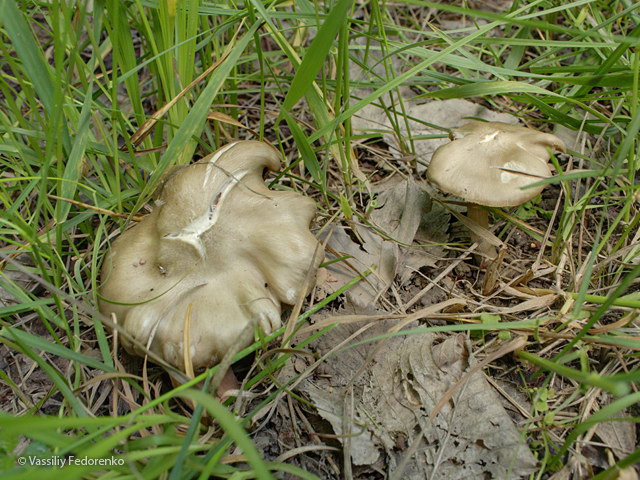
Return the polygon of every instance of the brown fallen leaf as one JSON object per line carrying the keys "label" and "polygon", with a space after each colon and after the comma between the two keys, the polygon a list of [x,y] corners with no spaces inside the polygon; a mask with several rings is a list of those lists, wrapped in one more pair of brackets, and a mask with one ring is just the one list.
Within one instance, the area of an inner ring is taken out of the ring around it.
{"label": "brown fallen leaf", "polygon": [[366,270],[372,269],[373,273],[347,292],[348,298],[358,306],[372,305],[392,283],[397,275],[408,278],[414,271],[422,266],[435,264],[435,260],[441,253],[441,249],[431,249],[424,247],[412,247],[411,245],[422,223],[422,216],[431,209],[431,199],[422,187],[409,178],[386,187],[378,187],[382,190],[377,197],[378,207],[370,215],[370,225],[355,224],[355,240],[345,228],[335,229],[330,233],[327,250],[335,252],[335,256],[350,256],[346,261],[334,263],[327,267],[326,280],[322,287],[328,292],[335,291]]}
{"label": "brown fallen leaf", "polygon": [[[376,431],[386,448],[388,455],[398,461],[399,456],[389,449],[392,438],[390,432],[401,432],[409,438],[422,443],[404,471],[402,478],[422,478],[422,472],[428,472],[428,478],[519,478],[535,471],[536,461],[481,372],[474,373],[451,400],[443,406],[439,415],[432,419],[431,413],[446,394],[475,362],[467,341],[459,336],[447,337],[440,335],[425,334],[406,337],[372,369],[371,389],[363,395],[365,406],[381,426]],[[421,428],[423,433],[421,441],[415,434],[416,428]],[[394,415],[384,414],[391,411]]]}
{"label": "brown fallen leaf", "polygon": [[333,293],[355,278],[362,275],[368,270],[373,272],[347,291],[347,298],[356,305],[363,306],[374,304],[382,293],[391,285],[395,274],[397,258],[397,246],[391,242],[386,241],[377,233],[362,225],[356,225],[356,229],[361,242],[357,243],[350,236],[345,228],[338,228],[330,232],[326,250],[332,257],[347,257],[346,259],[327,266],[327,282],[321,286],[328,293]]}
{"label": "brown fallen leaf", "polygon": [[[602,422],[597,425],[595,432],[598,437],[610,448],[619,460],[631,454],[637,448],[636,425],[630,418],[630,421],[618,421]],[[615,417],[622,418],[629,416],[619,412]]]}
{"label": "brown fallen leaf", "polygon": [[[415,455],[411,456],[400,477],[405,479],[444,478],[520,478],[534,472],[537,463],[481,370],[471,372],[476,363],[465,335],[423,334],[387,338],[384,346],[366,361],[380,340],[341,350],[329,358],[311,384],[302,384],[298,387],[326,411],[338,417],[333,419],[321,411],[320,415],[329,421],[337,434],[345,434],[344,422],[338,423],[346,417],[352,434],[350,455],[354,465],[365,465],[383,455],[391,475],[397,469],[405,453],[418,441]],[[337,343],[362,327],[362,322],[337,326],[317,341],[318,353],[328,352]],[[390,332],[402,319],[376,321],[365,333],[368,339]],[[353,415],[342,415],[345,392],[353,391]],[[416,321],[406,327],[420,326]],[[331,316],[319,322],[331,322]],[[437,407],[441,413],[432,416]],[[359,369],[361,374],[350,378]]]}
{"label": "brown fallen leaf", "polygon": [[380,455],[372,436],[366,427],[367,419],[360,414],[354,417],[345,414],[344,402],[349,398],[341,392],[324,390],[315,386],[309,382],[304,385],[304,390],[309,396],[321,417],[330,423],[339,440],[344,443],[345,439],[349,436],[352,462],[356,465],[371,465],[377,461]]}

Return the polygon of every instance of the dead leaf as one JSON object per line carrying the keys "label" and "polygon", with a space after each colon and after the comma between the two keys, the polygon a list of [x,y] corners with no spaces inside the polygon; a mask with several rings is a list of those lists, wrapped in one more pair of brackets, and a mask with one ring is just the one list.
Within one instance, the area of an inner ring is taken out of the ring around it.
{"label": "dead leaf", "polygon": [[[363,395],[365,407],[377,419],[380,426],[375,432],[385,446],[388,456],[393,457],[392,441],[399,431],[410,438],[415,437],[416,427],[424,432],[423,445],[418,448],[418,453],[405,470],[403,478],[425,478],[421,472],[427,471],[428,478],[517,478],[535,472],[536,461],[481,372],[471,375],[468,382],[443,408],[439,415],[427,422],[431,412],[442,398],[475,362],[468,343],[459,336],[447,337],[440,335],[423,334],[407,337],[386,354],[372,369],[371,389]],[[404,398],[399,392],[405,392]]]}
{"label": "dead leaf", "polygon": [[[354,464],[363,465],[375,457],[372,445],[385,455],[390,474],[396,470],[405,452],[422,431],[421,443],[402,474],[402,479],[447,478],[520,478],[536,471],[536,461],[482,372],[472,373],[436,416],[431,419],[431,413],[441,400],[476,363],[467,340],[463,335],[448,336],[439,334],[413,334],[406,337],[390,337],[367,366],[365,360],[378,343],[369,343],[342,350],[329,358],[320,371],[314,387],[325,392],[340,392],[352,385],[354,394],[354,429],[367,419],[369,438],[360,427],[363,436],[357,448],[352,447],[351,456]],[[351,323],[334,328],[317,341],[318,354],[328,352],[341,339],[346,338],[363,325]],[[394,328],[399,320],[382,320],[375,323],[365,334],[369,338],[382,335]],[[335,398],[327,398],[334,406],[326,408],[340,416],[341,396],[337,393]],[[365,366],[363,373],[351,380],[349,375]],[[344,431],[342,426],[335,429],[336,433]],[[419,326],[416,321],[407,328]]]}
{"label": "dead leaf", "polygon": [[431,210],[431,199],[425,190],[411,179],[406,179],[391,185],[386,182],[376,185],[377,189],[383,189],[376,198],[378,206],[371,214],[371,222],[380,227],[391,237],[399,243],[408,244],[412,242],[421,223],[422,215]]}
{"label": "dead leaf", "polygon": [[[359,224],[355,226],[356,231],[353,239],[345,228],[337,229],[330,233],[327,251],[333,251],[336,257],[348,255],[350,259],[327,266],[327,281],[322,285],[325,290],[333,292],[364,272],[371,269],[373,273],[348,291],[347,296],[355,305],[362,306],[373,304],[392,283],[399,272],[399,266],[410,270],[409,275],[417,268],[423,265],[434,264],[434,257],[442,252],[430,252],[423,247],[410,247],[421,223],[423,214],[431,209],[431,201],[426,191],[410,179],[405,179],[382,191],[377,198],[379,207],[371,213],[371,226]],[[404,254],[404,262],[400,263],[401,251],[405,253],[411,251],[411,255]]]}
{"label": "dead leaf", "polygon": [[356,228],[362,243],[357,243],[350,237],[345,228],[336,229],[332,232],[327,245],[327,252],[334,252],[335,257],[350,256],[347,260],[331,264],[326,267],[330,281],[324,286],[328,292],[333,293],[355,278],[369,270],[372,273],[347,291],[347,297],[356,305],[361,307],[375,303],[377,299],[391,284],[394,278],[397,258],[397,245],[382,239],[380,235],[363,226],[358,225]]}
{"label": "dead leaf", "polygon": [[310,397],[320,416],[330,423],[339,440],[343,443],[348,435],[350,439],[351,457],[354,465],[370,465],[376,462],[380,455],[371,435],[366,426],[367,421],[359,416],[352,418],[344,413],[344,401],[348,400],[342,392],[325,390],[315,386],[308,381],[302,388]]}
{"label": "dead leaf", "polygon": [[[409,181],[405,181],[390,189],[385,181],[375,187],[385,192],[378,197],[379,204],[385,205],[391,200],[396,208],[380,209],[373,212],[372,219],[377,225],[392,225],[401,218],[397,233],[393,235],[396,240],[405,243],[399,246],[399,255],[396,270],[399,285],[403,286],[414,276],[415,272],[426,266],[435,267],[437,260],[444,256],[444,249],[439,246],[424,244],[435,243],[446,243],[449,238],[447,231],[449,227],[450,214],[439,203],[433,203],[423,187]],[[412,214],[403,214],[404,210],[412,206],[414,210]],[[419,245],[409,245],[413,241]]]}
{"label": "dead leaf", "polygon": [[432,202],[430,210],[423,213],[421,224],[415,238],[416,242],[421,244],[429,242],[440,243],[446,243],[449,239],[448,233],[451,216],[450,210],[438,202]]}
{"label": "dead leaf", "polygon": [[[621,459],[631,454],[637,448],[636,429],[636,425],[631,421],[610,421],[608,422],[602,422],[597,425],[595,432],[598,437],[612,450],[617,458]],[[623,413],[619,413],[613,417],[623,418],[629,416]]]}
{"label": "dead leaf", "polygon": [[[465,123],[465,119],[472,118],[518,124],[519,120],[514,116],[504,113],[496,113],[476,103],[461,99],[431,100],[416,98],[412,90],[406,86],[401,86],[383,95],[376,101],[364,107],[351,117],[353,133],[380,134],[385,142],[395,150],[398,157],[405,157],[401,145],[407,145],[412,140],[418,162],[418,172],[422,173],[428,164],[434,151],[440,146],[449,142],[447,130]],[[378,85],[393,78],[389,72],[400,72],[413,66],[418,61],[405,54],[388,56],[383,54],[386,48],[369,38],[361,37],[354,42],[364,48],[354,50],[354,54],[361,52],[359,62],[352,61],[350,65],[350,77],[361,84]],[[362,88],[352,92],[353,103],[373,93],[373,88]],[[428,138],[439,135],[443,138]]]}

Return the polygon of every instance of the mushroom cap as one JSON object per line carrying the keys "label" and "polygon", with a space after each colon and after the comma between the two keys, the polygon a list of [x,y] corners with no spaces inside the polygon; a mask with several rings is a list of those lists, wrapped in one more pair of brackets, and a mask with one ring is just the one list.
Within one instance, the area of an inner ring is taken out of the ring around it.
{"label": "mushroom cap", "polygon": [[548,148],[564,153],[565,147],[562,141],[554,135],[527,128],[499,122],[471,121],[453,130],[453,141],[438,148],[434,153],[427,171],[428,179],[437,185],[442,191],[456,195],[468,202],[489,206],[499,207],[519,205],[533,198],[543,190],[543,186],[526,189],[521,188],[553,175],[548,165],[549,157]]}
{"label": "mushroom cap", "polygon": [[[281,326],[281,304],[293,304],[313,283],[315,271],[323,256],[322,248],[308,228],[316,210],[314,201],[295,192],[269,190],[263,181],[263,171],[279,169],[280,156],[277,150],[265,143],[256,141],[242,141],[227,145],[199,162],[180,169],[164,182],[153,212],[116,239],[103,264],[100,309],[106,315],[115,314],[120,325],[136,340],[178,368],[185,368],[184,330],[188,322],[189,333],[190,361],[195,369],[213,365],[219,361],[234,343],[243,342],[240,338],[247,326],[259,325],[267,334]],[[122,336],[122,345],[130,352],[144,356],[144,349]]]}

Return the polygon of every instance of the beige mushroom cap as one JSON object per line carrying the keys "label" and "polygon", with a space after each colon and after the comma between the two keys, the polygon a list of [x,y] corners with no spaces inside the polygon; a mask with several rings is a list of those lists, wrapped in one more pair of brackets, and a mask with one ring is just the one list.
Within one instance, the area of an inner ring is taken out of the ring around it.
{"label": "beige mushroom cap", "polygon": [[437,185],[442,191],[456,195],[469,202],[487,206],[501,207],[519,205],[533,198],[543,190],[543,186],[526,189],[521,188],[553,175],[548,165],[549,157],[548,148],[562,152],[566,151],[562,141],[554,135],[523,127],[497,122],[471,121],[452,131],[455,140],[438,148],[434,153],[427,171],[428,179]]}
{"label": "beige mushroom cap", "polygon": [[[315,270],[323,257],[322,248],[308,228],[316,210],[314,201],[294,192],[269,190],[262,179],[264,169],[276,170],[281,163],[277,150],[263,142],[243,141],[227,145],[198,163],[182,168],[165,182],[153,212],[115,241],[103,264],[100,309],[106,315],[115,314],[119,323],[131,336],[178,368],[185,368],[184,329],[189,321],[188,355],[195,369],[216,364],[234,343],[238,342],[246,326],[260,326],[267,334],[281,326],[281,304],[293,304],[313,283]],[[143,348],[123,337],[122,345],[132,353],[144,355]]]}

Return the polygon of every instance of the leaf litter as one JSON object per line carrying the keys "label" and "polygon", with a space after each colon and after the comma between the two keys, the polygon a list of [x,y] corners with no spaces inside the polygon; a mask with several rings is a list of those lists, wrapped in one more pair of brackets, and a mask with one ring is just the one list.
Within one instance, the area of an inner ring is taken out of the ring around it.
{"label": "leaf litter", "polygon": [[[413,280],[422,267],[437,268],[446,251],[439,244],[449,241],[450,219],[456,208],[446,208],[431,199],[429,187],[411,178],[400,179],[396,175],[370,187],[375,199],[375,207],[365,221],[352,221],[328,231],[325,237],[331,262],[323,273],[320,288],[324,295],[335,292],[360,274],[365,278],[347,291],[346,310],[314,317],[318,328],[332,322],[340,323],[312,344],[316,354],[329,357],[295,389],[310,399],[321,418],[328,422],[343,448],[346,462],[362,470],[398,472],[402,479],[444,478],[522,478],[536,471],[537,462],[482,370],[472,371],[477,364],[468,338],[461,334],[441,334],[425,333],[397,336],[360,343],[364,336],[370,339],[406,328],[420,327],[418,320],[399,322],[391,317],[401,308],[383,300],[389,288],[400,288]],[[354,132],[381,136],[396,158],[403,158],[403,140],[412,136],[418,174],[423,174],[433,151],[448,140],[444,132],[463,123],[469,117],[516,124],[520,121],[514,116],[495,112],[467,100],[426,101],[414,96],[406,86],[393,95],[384,95],[377,104],[370,104],[352,118]],[[556,300],[556,294],[528,300],[514,306],[493,308],[497,313],[510,314],[548,307]],[[394,124],[393,112],[401,101],[405,121]],[[383,75],[379,64],[373,72],[355,71],[356,76]],[[353,335],[351,344],[336,351],[334,347]],[[452,305],[451,299],[436,305],[425,304],[434,311],[442,304]],[[442,405],[438,405],[456,386],[460,388]],[[361,98],[372,92],[363,90],[354,94]]]}
{"label": "leaf litter", "polygon": [[[618,412],[613,418],[619,421],[600,422],[595,429],[595,433],[605,444],[609,446],[617,458],[621,459],[631,454],[637,447],[636,425],[631,419],[629,415]],[[624,421],[625,418],[629,418],[629,421]],[[606,402],[609,403],[610,399]]]}
{"label": "leaf litter", "polygon": [[333,293],[358,276],[368,271],[372,272],[367,278],[347,291],[347,297],[357,306],[373,305],[392,284],[397,275],[406,280],[418,269],[426,265],[435,266],[435,262],[442,254],[442,248],[437,246],[427,247],[416,247],[411,244],[419,231],[422,241],[444,241],[447,237],[448,217],[433,210],[431,200],[425,189],[410,178],[389,185],[389,181],[374,191],[380,192],[377,197],[378,208],[372,211],[368,224],[356,223],[351,227],[355,231],[353,235],[348,234],[348,226],[335,228],[326,235],[330,260],[346,257],[346,260],[333,263],[326,267],[326,278],[321,286],[326,294]]}
{"label": "leaf litter", "polygon": [[[329,316],[318,323],[325,324],[333,319],[344,321],[320,338],[315,345],[318,354],[325,355],[346,338],[359,332],[349,345],[332,354],[312,378],[306,379],[299,387],[315,405],[320,416],[330,423],[354,466],[367,466],[392,473],[404,464],[402,478],[410,479],[437,478],[449,479],[466,478],[521,478],[535,471],[537,463],[500,400],[480,369],[466,378],[462,377],[477,364],[469,342],[462,334],[452,335],[425,333],[417,333],[378,339],[400,327],[415,328],[420,326],[417,321],[405,322],[385,318],[385,312],[378,312],[367,321],[362,320],[361,309],[352,307],[334,316]],[[438,404],[462,380],[462,384],[435,416],[431,417]],[[434,312],[453,302],[427,308]],[[346,312],[359,312],[351,317],[360,321],[350,322]],[[405,459],[411,444],[416,454]]]}
{"label": "leaf litter", "polygon": [[[462,335],[416,334],[343,348],[317,370],[317,375],[302,382],[296,389],[313,403],[319,416],[327,422],[342,446],[346,462],[362,471],[387,472],[393,478],[523,478],[537,470],[537,462],[517,428],[514,419],[523,419],[520,412],[504,409],[494,388],[481,371],[468,375],[477,364],[469,340]],[[408,302],[397,290],[414,281],[424,267],[433,270],[442,269],[442,261],[447,255],[441,244],[449,241],[452,234],[451,216],[459,216],[455,205],[446,207],[431,198],[429,186],[410,177],[402,179],[395,175],[369,187],[375,196],[375,207],[366,220],[346,222],[325,235],[331,260],[340,260],[327,266],[322,288],[326,294],[334,292],[359,275],[372,272],[348,291],[346,307],[358,319],[374,311],[380,319],[366,328],[358,323],[341,324],[320,338],[314,346],[320,355],[329,355],[335,345],[362,328],[369,338],[385,334],[396,324],[388,318],[415,305],[417,301],[426,306],[439,298],[425,295],[436,282],[454,290],[445,270]],[[496,113],[466,100],[423,101],[409,95],[410,90],[400,89],[409,126],[398,124],[401,137],[415,136],[413,144],[418,161],[415,168],[421,174],[436,147],[449,140],[432,138],[472,117],[517,124],[519,119],[510,115]],[[544,312],[561,298],[555,291],[528,297],[507,292],[509,285],[499,280],[500,288],[512,301],[486,303],[494,287],[484,291],[475,310],[506,315]],[[371,104],[353,118],[353,130],[380,136],[397,159],[406,158],[389,116],[391,96],[382,96],[381,103],[387,102],[386,109]],[[628,451],[632,439],[626,422],[611,422],[607,427],[599,427],[597,435],[609,445],[615,445],[617,458]],[[432,415],[441,400],[459,381],[462,386],[437,414]],[[329,315],[318,323],[344,321],[342,310],[333,317]],[[498,280],[506,273],[496,271]]]}

